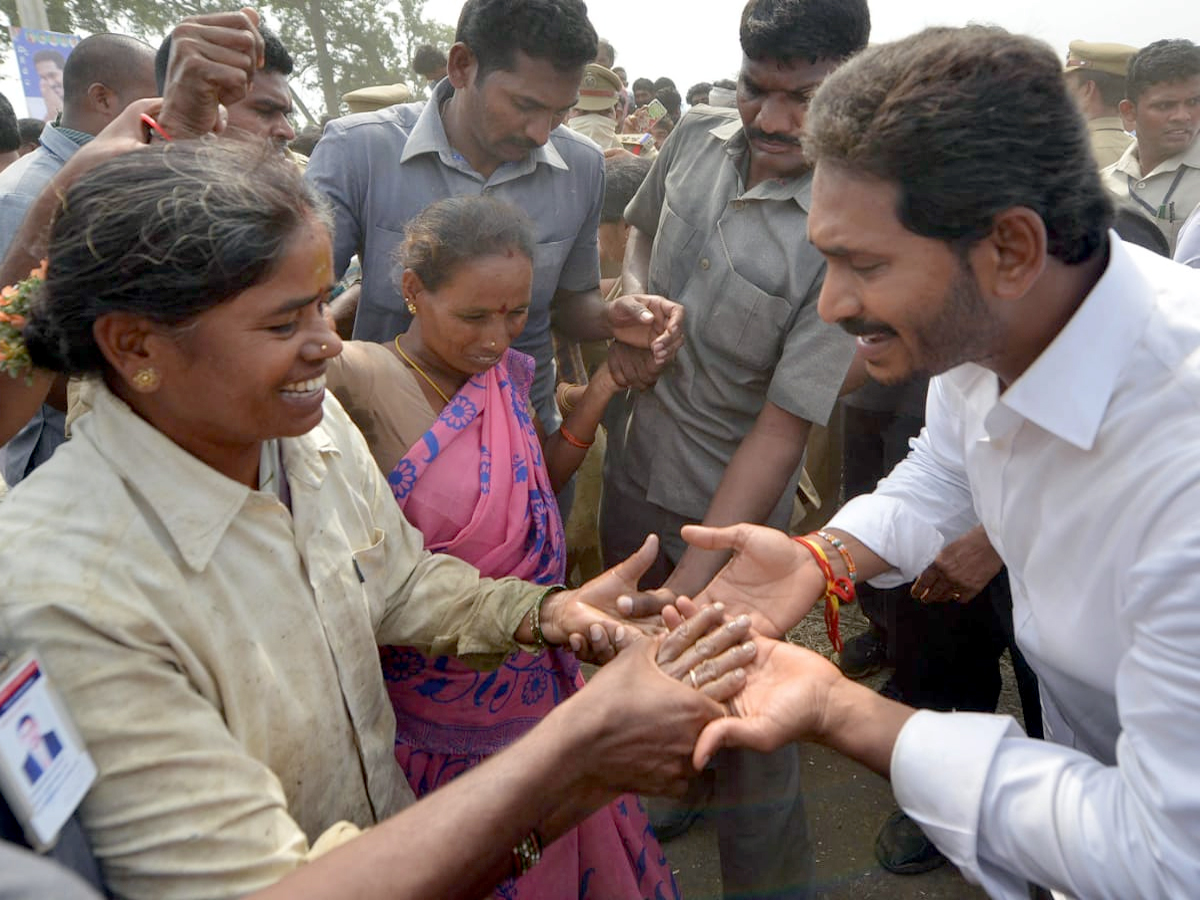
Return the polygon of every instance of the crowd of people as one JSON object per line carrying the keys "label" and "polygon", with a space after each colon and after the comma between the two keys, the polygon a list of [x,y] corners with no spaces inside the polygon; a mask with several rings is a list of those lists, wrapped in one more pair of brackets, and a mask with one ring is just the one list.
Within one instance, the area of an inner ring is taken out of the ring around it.
{"label": "crowd of people", "polygon": [[[739,74],[679,91],[668,78],[628,80],[578,0],[466,0],[450,48],[422,48],[413,61],[427,86],[380,85],[354,91],[354,110],[305,135],[292,126],[291,52],[251,9],[189,17],[157,48],[115,33],[83,39],[62,66],[62,114],[32,134],[0,103],[0,367],[0,452],[9,492],[0,505],[0,895],[65,897],[662,898],[680,895],[666,842],[702,814],[714,818],[726,898],[810,898],[816,891],[798,742],[819,741],[891,779],[898,807],[875,841],[880,865],[902,875],[951,862],[993,897],[1180,898],[1200,884],[1200,785],[1187,764],[1200,709],[1200,617],[1188,573],[1198,557],[1200,327],[1200,45],[1174,37],[1139,47],[1076,40],[1065,53],[995,27],[937,28],[871,46],[868,0],[749,0],[741,14]],[[822,604],[837,664],[786,635]],[[61,702],[61,723],[35,724],[27,665],[37,666]],[[1024,726],[995,712],[1005,648],[1017,672]],[[837,607],[858,599],[871,627],[842,641]],[[57,801],[88,760],[81,804]],[[857,680],[887,665],[894,673],[879,692]]]}

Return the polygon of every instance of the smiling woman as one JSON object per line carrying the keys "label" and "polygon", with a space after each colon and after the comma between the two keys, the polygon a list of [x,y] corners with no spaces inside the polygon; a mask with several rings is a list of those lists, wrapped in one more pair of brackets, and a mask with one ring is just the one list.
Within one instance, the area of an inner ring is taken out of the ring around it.
{"label": "smiling woman", "polygon": [[[24,335],[35,365],[83,377],[91,409],[76,421],[72,438],[0,507],[0,618],[17,642],[38,646],[96,763],[99,777],[82,806],[82,821],[114,897],[242,896],[276,882],[308,860],[391,816],[414,799],[392,755],[395,727],[378,663],[377,645],[397,644],[493,666],[523,642],[591,644],[597,658],[632,640],[634,625],[617,628],[616,597],[633,589],[648,557],[584,595],[510,579],[490,580],[454,557],[424,553],[422,536],[403,518],[362,437],[324,387],[327,362],[342,346],[319,309],[333,282],[325,210],[296,168],[260,147],[208,140],[144,146],[97,166],[66,189],[51,231],[48,271]],[[499,853],[481,875],[489,887],[504,869]]]}

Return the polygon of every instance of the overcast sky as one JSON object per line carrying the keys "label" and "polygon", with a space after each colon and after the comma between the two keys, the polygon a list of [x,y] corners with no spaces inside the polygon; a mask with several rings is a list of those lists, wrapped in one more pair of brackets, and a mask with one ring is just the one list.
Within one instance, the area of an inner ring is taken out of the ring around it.
{"label": "overcast sky", "polygon": [[[1164,37],[1185,37],[1200,43],[1200,2],[1186,0],[1010,0],[871,0],[873,43],[897,39],[929,25],[963,25],[971,22],[992,23],[1045,40],[1064,56],[1070,40],[1115,41],[1140,46]],[[617,65],[625,67],[629,78],[670,76],[683,94],[692,83],[735,76],[741,60],[737,26],[743,3],[736,0],[710,0],[700,3],[677,0],[588,0],[589,14],[600,35],[609,39],[617,49]],[[461,6],[461,0],[429,0],[425,9],[428,17],[454,24]]]}

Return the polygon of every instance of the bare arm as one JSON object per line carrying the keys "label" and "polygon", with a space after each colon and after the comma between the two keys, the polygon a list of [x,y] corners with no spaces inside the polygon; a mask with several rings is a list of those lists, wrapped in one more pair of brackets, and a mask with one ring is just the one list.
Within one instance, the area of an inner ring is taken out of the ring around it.
{"label": "bare arm", "polygon": [[570,398],[574,407],[565,413],[561,428],[545,440],[544,455],[554,491],[560,490],[582,463],[587,453],[587,448],[576,446],[563,437],[562,428],[579,442],[590,445],[594,441],[597,428],[611,399],[619,389],[608,366],[605,362],[595,372],[586,386],[575,392],[578,396]]}
{"label": "bare arm", "polygon": [[[811,423],[790,414],[768,400],[751,428],[733,456],[709,505],[703,524],[710,527],[719,527],[744,522],[762,523],[778,502],[802,458]],[[692,546],[687,550],[665,586],[674,592],[692,596],[699,592],[729,559],[729,552],[702,549]]]}

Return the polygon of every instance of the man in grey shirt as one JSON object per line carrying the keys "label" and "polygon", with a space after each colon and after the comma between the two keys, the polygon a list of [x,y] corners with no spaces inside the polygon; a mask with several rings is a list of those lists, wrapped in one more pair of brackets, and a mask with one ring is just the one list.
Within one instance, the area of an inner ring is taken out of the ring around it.
{"label": "man in grey shirt", "polygon": [[307,175],[331,200],[335,215],[334,264],[340,276],[356,252],[362,261],[363,283],[353,332],[356,339],[387,341],[408,327],[411,317],[393,278],[393,253],[410,218],[434,201],[452,195],[493,193],[514,203],[529,215],[537,229],[532,302],[526,329],[513,346],[535,358],[538,367],[531,396],[546,428],[557,428],[558,416],[553,400],[554,372],[550,324],[578,341],[609,338],[650,351],[661,364],[681,340],[681,310],[660,298],[625,298],[607,306],[600,295],[597,235],[604,180],[603,156],[593,143],[560,124],[577,101],[584,66],[594,57],[598,40],[581,0],[467,0],[449,56],[447,78],[438,84],[430,101],[400,105],[332,121],[310,159]]}
{"label": "man in grey shirt", "polygon": [[[811,423],[826,423],[855,354],[853,339],[817,316],[817,300],[826,268],[820,253],[805,241],[812,175],[799,145],[808,99],[829,71],[868,42],[869,14],[864,0],[751,0],[742,14],[741,36],[744,57],[738,85],[738,110],[691,110],[665,145],[624,216],[632,226],[623,272],[627,289],[668,296],[686,308],[686,344],[652,390],[637,395],[623,428],[611,428],[600,523],[606,559],[623,558],[650,531],[659,533],[662,547],[657,574],[671,590],[694,597],[726,560],[723,554],[684,548],[679,528],[690,521],[719,526],[744,521],[786,526]],[[717,818],[724,889],[728,897],[810,897],[811,852],[799,790],[799,760],[793,745],[768,756],[741,751],[722,755],[716,767]]]}
{"label": "man in grey shirt", "polygon": [[[0,173],[0,259],[6,254],[31,204],[71,156],[135,100],[156,96],[153,49],[135,38],[116,34],[99,34],[83,39],[70,54],[63,70],[64,106],[59,124],[47,124],[41,134],[39,147]],[[0,452],[0,469],[9,486],[14,486],[51,455],[64,438],[65,415],[53,406],[45,403],[34,417]]]}

